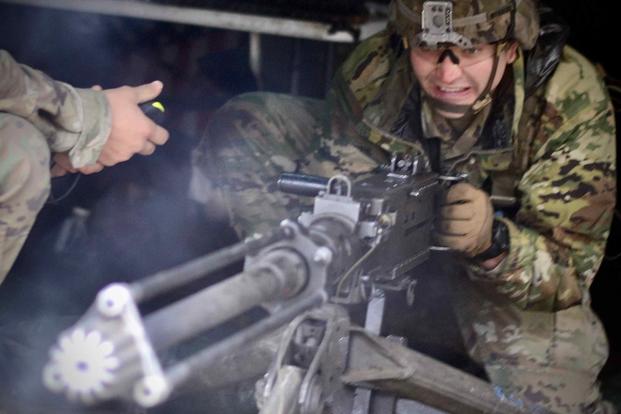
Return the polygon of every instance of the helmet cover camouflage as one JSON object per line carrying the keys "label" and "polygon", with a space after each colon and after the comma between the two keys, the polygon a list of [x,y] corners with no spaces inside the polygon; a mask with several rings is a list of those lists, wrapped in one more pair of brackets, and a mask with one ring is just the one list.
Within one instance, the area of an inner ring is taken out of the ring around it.
{"label": "helmet cover camouflage", "polygon": [[390,19],[393,29],[415,46],[423,44],[433,47],[440,43],[451,43],[464,48],[474,47],[481,44],[515,39],[523,49],[531,49],[536,42],[539,32],[539,18],[536,0],[464,0],[442,1],[416,0],[392,0],[391,4]]}

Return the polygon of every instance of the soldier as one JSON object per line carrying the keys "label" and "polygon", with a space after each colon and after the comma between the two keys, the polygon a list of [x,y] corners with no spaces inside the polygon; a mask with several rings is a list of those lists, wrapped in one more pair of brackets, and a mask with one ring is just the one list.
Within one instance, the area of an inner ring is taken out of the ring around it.
{"label": "soldier", "polygon": [[[168,138],[168,132],[154,123],[140,111],[138,104],[155,98],[161,91],[163,85],[158,81],[133,88],[127,86],[103,91],[99,88],[90,89],[78,89],[51,79],[41,72],[19,64],[5,51],[0,51],[0,181],[0,284],[6,277],[50,191],[50,177],[63,175],[69,172],[94,173],[128,159],[136,153],[148,155],[155,151],[155,146],[164,144]],[[50,172],[50,158],[56,163]]]}
{"label": "soldier", "polygon": [[[218,194],[241,237],[267,229],[285,217],[297,215],[304,201],[274,192],[274,179],[280,172],[298,172],[327,176],[342,172],[354,177],[372,171],[396,152],[431,155],[431,142],[440,140],[440,170],[446,174],[467,174],[469,180],[451,187],[439,212],[438,241],[453,250],[463,272],[451,278],[459,286],[455,301],[461,333],[470,356],[484,367],[488,378],[507,393],[515,393],[559,413],[602,413],[614,410],[601,400],[597,378],[609,352],[602,325],[590,308],[589,288],[602,260],[616,197],[614,117],[608,93],[592,64],[565,43],[566,32],[549,11],[539,11],[535,0],[462,0],[448,1],[392,0],[389,27],[359,45],[340,68],[326,102],[267,93],[243,95],[230,101],[216,114],[194,156],[193,197],[213,212],[217,200],[209,194]],[[493,203],[513,200],[518,203],[508,209],[495,208]]]}

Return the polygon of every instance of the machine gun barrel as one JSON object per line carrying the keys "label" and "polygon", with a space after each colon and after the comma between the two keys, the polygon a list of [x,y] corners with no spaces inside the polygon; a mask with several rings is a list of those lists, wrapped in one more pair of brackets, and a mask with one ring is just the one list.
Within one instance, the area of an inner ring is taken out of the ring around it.
{"label": "machine gun barrel", "polygon": [[225,357],[235,350],[239,349],[250,342],[290,321],[304,312],[325,302],[325,298],[321,291],[305,297],[289,306],[282,309],[277,313],[254,324],[234,334],[230,337],[196,353],[184,360],[176,364],[166,371],[166,376],[172,388],[180,386],[190,378],[193,372],[208,367],[221,358]]}
{"label": "machine gun barrel", "polygon": [[[72,327],[62,333],[43,375],[48,388],[87,403],[96,403],[112,398],[130,399],[145,407],[151,407],[167,399],[171,392],[195,372],[271,330],[288,322],[305,311],[323,304],[330,298],[343,304],[356,304],[367,299],[364,292],[377,286],[395,290],[406,290],[412,285],[407,272],[426,259],[429,253],[434,200],[439,183],[434,174],[415,175],[391,174],[368,177],[354,189],[349,178],[337,175],[327,180],[321,177],[285,176],[281,178],[281,189],[298,194],[316,195],[313,211],[301,213],[297,221],[284,220],[278,229],[264,237],[252,239],[162,272],[130,285],[114,284],[101,291],[90,310]],[[263,306],[268,312],[266,317],[173,365],[164,366],[157,355],[256,307]],[[207,276],[211,273],[244,257],[245,261],[243,272],[145,315],[137,309],[140,303]]]}
{"label": "machine gun barrel", "polygon": [[157,273],[147,278],[131,284],[130,288],[134,299],[138,302],[148,300],[162,294],[200,279],[209,274],[236,262],[266,246],[286,238],[286,231],[282,227],[260,238],[250,239],[198,258],[178,266]]}
{"label": "machine gun barrel", "polygon": [[[421,413],[417,407],[400,406],[396,398],[411,398],[430,406],[461,413],[545,413],[527,401],[510,400],[491,385],[410,350],[392,340],[378,337],[384,310],[385,291],[404,291],[408,300],[412,299],[417,267],[429,258],[441,177],[431,173],[415,173],[416,160],[406,160],[407,171],[396,170],[367,177],[353,185],[347,177],[337,175],[331,178],[286,174],[279,179],[280,190],[299,195],[316,196],[312,212],[303,212],[296,221],[286,220],[271,234],[241,243],[156,274],[132,285],[112,284],[99,293],[92,307],[75,325],[62,333],[43,375],[48,388],[91,404],[114,398],[130,399],[147,408],[164,402],[177,387],[205,368],[212,368],[226,356],[288,322],[270,369],[258,387],[256,397],[263,414],[318,413],[349,414]],[[251,310],[262,305],[268,315],[180,361],[164,365],[157,354]],[[209,275],[210,273],[244,258],[244,271],[144,316],[138,311],[138,304]],[[366,330],[352,327],[344,306],[368,302]],[[371,387],[387,391],[391,395],[373,394],[385,402],[374,406]]]}
{"label": "machine gun barrel", "polygon": [[208,288],[204,289],[150,315],[145,318],[145,328],[155,349],[164,349],[193,337],[198,333],[215,327],[265,302],[276,300],[283,300],[298,293],[309,277],[302,257],[291,251],[275,251],[267,255],[259,265]]}
{"label": "machine gun barrel", "polygon": [[[214,360],[227,352],[231,352],[270,330],[288,322],[298,314],[327,300],[327,295],[323,289],[333,254],[329,248],[319,245],[311,239],[308,231],[296,223],[286,221],[281,224],[281,230],[266,238],[253,242],[250,247],[234,246],[231,255],[225,250],[195,261],[201,265],[181,265],[147,279],[157,281],[162,274],[175,275],[178,269],[186,281],[204,275],[205,268],[213,268],[229,262],[243,251],[247,253],[244,271],[162,308],[143,317],[138,310],[135,285],[112,284],[100,292],[90,310],[72,327],[62,333],[57,344],[51,351],[52,359],[44,371],[44,381],[51,390],[65,393],[72,399],[79,399],[88,405],[116,397],[130,398],[146,408],[158,404],[167,398],[174,388],[189,378],[191,372]],[[271,304],[269,316],[176,365],[163,367],[158,357],[158,353],[219,325],[257,306]],[[339,240],[351,233],[351,227],[336,219],[331,227]],[[178,283],[151,283],[147,297],[166,290]]]}

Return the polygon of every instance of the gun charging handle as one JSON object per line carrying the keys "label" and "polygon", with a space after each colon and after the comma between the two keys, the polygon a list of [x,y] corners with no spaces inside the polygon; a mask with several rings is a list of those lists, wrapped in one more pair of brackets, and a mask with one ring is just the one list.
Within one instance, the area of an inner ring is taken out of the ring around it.
{"label": "gun charging handle", "polygon": [[327,190],[329,179],[325,177],[310,175],[295,173],[283,173],[278,178],[277,183],[278,189],[282,192],[297,195],[314,197],[318,195],[318,194]]}

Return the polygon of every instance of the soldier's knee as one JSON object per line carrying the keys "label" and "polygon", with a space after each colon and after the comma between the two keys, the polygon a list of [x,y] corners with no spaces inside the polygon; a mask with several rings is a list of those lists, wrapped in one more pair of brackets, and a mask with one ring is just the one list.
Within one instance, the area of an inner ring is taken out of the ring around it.
{"label": "soldier's knee", "polygon": [[214,113],[207,127],[206,133],[206,137],[211,140],[216,142],[224,139],[237,138],[248,138],[248,135],[252,135],[252,130],[262,130],[266,128],[266,124],[272,123],[270,120],[271,116],[271,112],[267,104],[268,100],[273,100],[275,94],[258,92],[252,92],[239,95],[231,99],[224,105]]}
{"label": "soldier's knee", "polygon": [[0,114],[0,157],[3,161],[3,166],[0,170],[0,204],[14,208],[27,209],[29,213],[36,213],[41,208],[49,193],[50,185],[50,153],[44,136],[31,124],[22,118],[8,114]]}
{"label": "soldier's knee", "polygon": [[215,113],[207,132],[212,135],[218,132],[226,131],[240,133],[246,138],[252,137],[256,134],[278,138],[291,135],[303,141],[315,133],[322,116],[323,101],[316,99],[293,96],[284,94],[261,92],[251,92],[234,97]]}
{"label": "soldier's knee", "polygon": [[232,110],[240,110],[253,112],[257,110],[264,110],[272,102],[287,98],[287,95],[268,92],[247,92],[233,97],[224,104],[217,112],[224,112]]}

